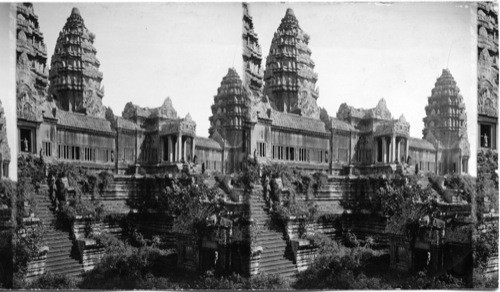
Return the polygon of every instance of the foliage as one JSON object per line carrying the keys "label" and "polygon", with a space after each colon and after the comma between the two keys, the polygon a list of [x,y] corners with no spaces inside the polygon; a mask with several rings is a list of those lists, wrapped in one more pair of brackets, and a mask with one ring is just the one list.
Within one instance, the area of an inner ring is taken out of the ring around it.
{"label": "foliage", "polygon": [[416,275],[409,277],[402,282],[398,288],[407,289],[411,289],[415,290],[420,289],[461,289],[465,288],[465,285],[461,279],[452,276],[448,274],[444,274],[437,277],[429,276],[424,272],[420,272]]}
{"label": "foliage", "polygon": [[242,162],[245,168],[243,171],[239,171],[235,176],[234,182],[234,186],[243,188],[248,189],[252,188],[253,184],[259,183],[261,167],[255,158],[247,158]]}
{"label": "foliage", "polygon": [[141,289],[143,284],[149,287],[153,286],[163,289],[170,287],[157,287],[170,282],[160,279],[156,281],[152,280],[153,277],[162,278],[172,267],[171,254],[156,248],[149,247],[137,248],[128,247],[120,252],[108,253],[94,269],[84,274],[83,279],[79,287],[85,289]]}
{"label": "foliage", "polygon": [[13,254],[12,237],[13,233],[10,229],[0,231],[0,289],[5,288],[12,288],[13,262]]}
{"label": "foliage", "polygon": [[331,130],[331,126],[330,117],[327,111],[324,107],[320,107],[320,120],[324,123],[327,130],[329,131]]}
{"label": "foliage", "polygon": [[488,150],[483,150],[478,152],[477,159],[477,194],[476,199],[478,218],[482,219],[482,214],[490,211],[485,209],[485,202],[488,201],[493,208],[498,208],[499,180],[498,179],[498,154],[496,151]]}
{"label": "foliage", "polygon": [[481,231],[482,230],[477,231],[473,238],[474,240],[474,269],[486,269],[487,264],[490,257],[498,254],[498,236],[499,238],[498,228],[494,227],[489,230]]}
{"label": "foliage", "polygon": [[320,254],[307,270],[299,273],[294,288],[297,289],[384,289],[388,287],[380,279],[367,277],[363,272],[364,268],[372,258],[380,256],[380,253],[364,247],[348,248],[337,246],[332,253],[326,253]]}
{"label": "foliage", "polygon": [[117,119],[114,114],[112,109],[110,108],[112,107],[105,107],[105,119],[110,122],[111,126],[112,129],[116,129],[117,125]]}
{"label": "foliage", "polygon": [[476,289],[496,289],[500,286],[499,285],[498,273],[494,273],[493,275],[487,275],[484,269],[478,268],[474,268],[473,271],[473,288]]}
{"label": "foliage", "polygon": [[102,204],[97,201],[93,201],[83,198],[82,195],[76,194],[67,198],[67,203],[63,205],[57,217],[67,224],[72,222],[80,216],[83,218],[89,219],[93,222],[102,222],[107,214]]}
{"label": "foliage", "polygon": [[22,278],[27,270],[28,263],[34,259],[39,256],[39,252],[43,245],[44,245],[43,240],[44,229],[42,224],[36,226],[32,226],[29,228],[22,227],[17,229],[13,236],[13,270],[15,277]]}
{"label": "foliage", "polygon": [[318,249],[317,254],[319,255],[332,254],[336,254],[345,253],[345,247],[337,242],[326,235],[321,233],[315,233],[315,234],[307,237],[307,238],[313,246],[317,247]]}
{"label": "foliage", "polygon": [[445,177],[445,186],[450,189],[454,189],[459,190],[461,198],[471,204],[472,199],[475,195],[476,191],[476,179],[469,175],[458,174],[454,173]]}
{"label": "foliage", "polygon": [[121,240],[119,239],[115,236],[111,234],[107,233],[102,233],[100,234],[92,234],[89,238],[96,240],[96,243],[100,246],[104,247],[105,251],[105,254],[120,254],[127,253],[128,246]]}
{"label": "foliage", "polygon": [[12,208],[14,200],[16,199],[15,197],[17,194],[17,183],[8,179],[3,179],[1,180],[0,181],[0,206],[4,205],[5,206],[10,209]]}
{"label": "foliage", "polygon": [[243,289],[247,290],[260,289],[270,290],[285,289],[289,289],[290,285],[289,281],[281,276],[276,274],[259,274],[250,278],[247,278],[237,274],[233,274],[226,276],[216,276],[213,272],[209,271],[200,277],[191,288],[200,289],[226,289],[235,290]]}
{"label": "foliage", "polygon": [[30,289],[73,289],[77,288],[77,281],[70,276],[63,274],[53,274],[49,272],[45,273],[38,277],[25,288]]}
{"label": "foliage", "polygon": [[35,198],[39,190],[40,186],[44,181],[45,177],[45,171],[46,167],[43,160],[31,155],[26,156],[18,156],[18,181],[17,185],[16,210],[15,216],[17,225],[22,227],[22,219],[32,213],[36,215],[37,211],[37,206]]}

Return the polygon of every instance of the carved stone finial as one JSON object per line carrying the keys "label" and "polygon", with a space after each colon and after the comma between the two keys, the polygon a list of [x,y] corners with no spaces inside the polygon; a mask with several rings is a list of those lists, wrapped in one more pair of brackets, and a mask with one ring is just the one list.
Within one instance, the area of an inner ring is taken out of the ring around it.
{"label": "carved stone finial", "polygon": [[75,7],[72,9],[72,10],[71,14],[74,15],[72,14],[76,15],[80,15],[79,9]]}

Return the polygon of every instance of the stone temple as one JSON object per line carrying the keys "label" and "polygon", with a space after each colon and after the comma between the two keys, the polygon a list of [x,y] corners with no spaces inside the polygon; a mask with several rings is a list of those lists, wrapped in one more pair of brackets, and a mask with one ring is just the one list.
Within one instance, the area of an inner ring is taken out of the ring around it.
{"label": "stone temple", "polygon": [[185,164],[203,171],[231,173],[242,169],[245,158],[254,157],[261,163],[284,163],[304,170],[322,170],[329,173],[346,174],[357,168],[362,173],[373,173],[389,171],[420,171],[440,174],[468,172],[469,147],[465,106],[457,85],[448,69],[444,69],[430,93],[424,121],[423,139],[409,137],[409,126],[403,115],[395,120],[383,99],[372,109],[357,109],[344,103],[327,123],[319,117],[317,78],[309,45],[311,38],[301,27],[292,9],[288,9],[274,35],[264,69],[262,65],[262,52],[247,5],[244,5],[242,43],[243,47],[244,76],[240,77],[232,67],[222,80],[211,108],[209,138],[197,137],[196,126],[189,114],[185,117],[178,116],[169,97],[159,108],[144,108],[128,102],[121,116],[107,115],[103,104],[104,92],[97,51],[93,44],[95,36],[86,26],[78,8],[73,8],[59,35],[49,68],[45,44],[32,5],[19,3],[17,15],[17,79],[19,146],[21,153],[41,154],[51,161],[71,161],[95,169],[108,169],[118,173],[135,173],[140,170],[149,173],[180,169]]}
{"label": "stone temple", "polygon": [[[66,162],[92,170],[113,172],[113,182],[99,200],[113,212],[128,213],[127,199],[152,194],[140,189],[139,180],[149,174],[170,174],[182,171],[197,173],[234,173],[245,169],[249,158],[262,164],[278,163],[306,171],[328,173],[324,191],[318,191],[317,198],[331,214],[341,215],[349,208],[341,205],[346,201],[365,200],[375,191],[361,181],[361,175],[399,173],[430,173],[443,174],[468,172],[469,149],[466,111],[463,99],[450,71],[445,68],[433,87],[429,86],[422,138],[410,137],[410,125],[403,115],[394,118],[384,98],[368,109],[356,108],[342,102],[334,117],[320,117],[318,79],[310,45],[314,40],[301,27],[293,9],[287,9],[273,37],[264,66],[261,46],[247,5],[243,3],[242,48],[243,76],[239,75],[233,67],[228,69],[213,97],[210,120],[209,137],[198,137],[196,125],[190,114],[180,117],[174,107],[176,101],[167,97],[159,107],[150,108],[128,102],[119,117],[105,107],[104,76],[99,69],[98,51],[93,44],[96,36],[89,31],[79,10],[74,7],[61,30],[49,64],[47,58],[47,51],[37,17],[30,3],[18,3],[17,8],[17,64],[16,79],[18,142],[20,155],[41,155],[46,163]],[[261,272],[292,274],[305,267],[297,257],[291,260],[291,249],[280,231],[266,230],[266,240],[258,239],[263,248]],[[70,254],[76,240],[48,225],[51,237],[46,271],[78,274],[86,264],[96,262],[90,258],[65,262],[61,257]],[[348,229],[361,234],[383,234],[385,219],[363,213],[362,220],[346,222]],[[170,247],[180,249],[178,263],[196,267],[196,254],[203,255],[193,243],[178,237]],[[268,215],[259,204],[262,194],[257,190],[249,196],[251,203],[246,205],[238,198],[235,206],[244,205],[250,209],[245,211],[261,225]],[[172,237],[171,221],[155,218],[137,223],[150,233],[161,231]],[[45,220],[55,220],[53,212],[44,212]],[[210,240],[208,248],[220,248],[218,243]],[[246,257],[240,266],[251,267]],[[337,227],[323,226],[329,232]],[[90,244],[84,239],[78,243]]]}

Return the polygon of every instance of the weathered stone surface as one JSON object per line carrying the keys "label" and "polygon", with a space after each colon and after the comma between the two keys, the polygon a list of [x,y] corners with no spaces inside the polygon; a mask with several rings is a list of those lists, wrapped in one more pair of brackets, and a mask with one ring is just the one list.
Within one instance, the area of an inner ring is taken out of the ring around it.
{"label": "weathered stone surface", "polygon": [[436,81],[434,89],[432,89],[432,94],[428,99],[428,104],[425,109],[426,111],[426,117],[423,119],[424,123],[424,128],[423,132],[424,138],[430,133],[439,141],[443,148],[448,149],[458,149],[462,150],[462,155],[469,156],[469,145],[467,135],[467,115],[464,101],[459,89],[453,77],[448,69],[443,69],[442,74]]}
{"label": "weathered stone surface", "polygon": [[103,75],[99,70],[100,63],[96,57],[96,50],[93,45],[95,35],[86,28],[84,21],[77,8],[73,8],[71,14],[68,19],[57,40],[55,51],[52,57],[49,78],[50,78],[49,99],[54,99],[58,107],[64,110],[85,113],[88,115],[101,118],[105,118],[105,108],[102,103],[102,99],[104,95],[104,89],[101,85]]}
{"label": "weathered stone surface", "polygon": [[216,130],[225,139],[229,139],[231,144],[236,145],[242,143],[241,138],[235,136],[230,138],[231,130],[241,130],[248,118],[249,114],[248,115],[251,102],[243,85],[243,83],[238,74],[234,68],[230,68],[227,74],[223,79],[219,88],[217,94],[214,98],[214,103],[212,106],[212,116],[209,118],[211,123],[209,131],[211,136]]}
{"label": "weathered stone surface", "polygon": [[48,67],[46,66],[47,56],[43,35],[40,31],[38,18],[34,12],[32,4],[28,3],[17,3],[16,49],[17,53],[16,66],[16,85],[17,107],[17,118],[32,121],[38,121],[42,120],[42,113],[41,109],[47,93],[48,79]]}
{"label": "weathered stone surface", "polygon": [[141,107],[130,102],[127,103],[122,113],[122,117],[129,120],[134,120],[138,117],[145,118],[152,118],[156,117],[172,119],[177,119],[178,117],[177,113],[171,101],[170,97],[167,97],[161,106],[155,108]]}
{"label": "weathered stone surface", "polygon": [[352,106],[350,106],[346,103],[342,103],[339,108],[338,113],[337,111],[336,117],[340,120],[348,121],[352,118],[357,118],[362,119],[373,118],[385,120],[391,120],[392,116],[387,106],[385,99],[382,98],[378,103],[376,107],[369,109],[355,108]]}
{"label": "weathered stone surface", "polygon": [[478,114],[498,118],[498,7],[496,2],[484,2],[478,4],[477,16],[478,20]]}
{"label": "weathered stone surface", "polygon": [[273,107],[280,111],[287,112],[296,113],[306,117],[319,119],[320,110],[316,103],[319,94],[316,85],[318,77],[314,70],[315,65],[311,58],[311,51],[308,47],[309,37],[306,33],[302,31],[292,9],[287,9],[286,14],[282,20],[280,25],[273,38],[269,54],[266,60],[266,67],[264,75],[265,83],[264,93],[268,95]]}
{"label": "weathered stone surface", "polygon": [[243,2],[243,62],[245,73],[243,77],[245,86],[246,84],[252,90],[258,91],[261,90],[263,82],[263,72],[261,66],[262,58],[262,54],[257,35],[254,31],[253,26],[253,20],[249,13],[247,4]]}

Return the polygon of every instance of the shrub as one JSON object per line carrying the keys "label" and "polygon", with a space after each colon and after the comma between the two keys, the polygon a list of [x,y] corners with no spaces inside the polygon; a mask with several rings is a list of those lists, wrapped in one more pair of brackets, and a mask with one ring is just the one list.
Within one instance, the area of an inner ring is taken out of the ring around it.
{"label": "shrub", "polygon": [[59,274],[45,273],[29,284],[26,288],[31,289],[73,289],[77,288],[77,283],[75,279],[70,276],[63,274]]}
{"label": "shrub", "polygon": [[290,289],[290,284],[289,280],[285,278],[278,274],[259,274],[250,278],[250,287],[246,288],[248,289],[273,290]]}
{"label": "shrub", "polygon": [[140,285],[147,283],[151,284],[151,277],[161,277],[165,275],[168,270],[172,268],[170,260],[168,261],[169,254],[159,249],[150,247],[136,248],[128,247],[122,251],[105,255],[99,264],[92,270],[84,274],[80,287],[84,289],[138,289],[142,288]]}

